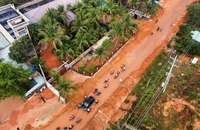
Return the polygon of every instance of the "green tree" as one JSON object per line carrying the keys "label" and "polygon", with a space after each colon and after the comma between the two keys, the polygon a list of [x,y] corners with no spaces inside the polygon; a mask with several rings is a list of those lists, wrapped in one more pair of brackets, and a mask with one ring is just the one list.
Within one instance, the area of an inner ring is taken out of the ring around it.
{"label": "green tree", "polygon": [[66,44],[67,45],[60,45],[58,51],[57,49],[56,53],[58,56],[59,60],[65,60],[63,59],[68,60],[71,58],[72,60],[75,56],[75,52],[72,48],[72,47]]}
{"label": "green tree", "polygon": [[42,69],[45,70],[49,70],[45,65],[44,66],[45,62],[43,58],[41,57],[35,57],[31,59],[30,63],[35,67],[37,71],[40,71],[39,63],[40,64]]}
{"label": "green tree", "polygon": [[120,38],[124,39],[128,39],[130,36],[130,34],[126,32],[125,33],[125,29],[122,21],[120,20],[112,22],[110,26],[111,27],[111,31],[110,29],[109,34],[116,37],[115,47],[116,47],[118,42]]}
{"label": "green tree", "polygon": [[28,27],[29,32],[31,37],[31,39],[35,46],[36,45],[37,45],[40,39],[40,37],[38,36],[40,25],[37,23],[33,23],[35,24],[29,24]]}
{"label": "green tree", "polygon": [[15,41],[9,49],[10,50],[9,55],[9,57],[13,60],[14,60],[18,63],[23,63],[29,59],[30,58],[28,57],[33,55],[28,55],[28,54],[33,48],[31,41],[27,36],[23,36],[25,37],[21,37],[19,40]]}
{"label": "green tree", "polygon": [[120,13],[120,11],[119,6],[115,3],[114,3],[111,1],[107,2],[106,1],[104,8],[103,6],[104,11],[107,15],[111,15],[112,17]]}
{"label": "green tree", "polygon": [[107,50],[106,52],[105,48],[102,47],[97,49],[96,48],[95,55],[96,53],[95,60],[98,58],[99,58],[99,62],[101,65],[102,59],[105,60],[105,55],[107,54]]}
{"label": "green tree", "polygon": [[71,95],[72,93],[73,95],[75,88],[76,90],[76,86],[73,85],[71,80],[67,79],[64,79],[64,77],[60,76],[57,83],[55,87],[60,93],[60,95],[64,95],[68,97],[69,99]]}
{"label": "green tree", "polygon": [[200,4],[198,1],[196,4],[192,4],[188,6],[187,7],[188,12],[187,15],[187,19],[189,24],[193,26],[198,27],[200,26],[200,20],[199,16],[200,12]]}
{"label": "green tree", "polygon": [[21,67],[15,67],[10,63],[0,63],[0,100],[2,100],[8,97],[13,96],[19,96],[23,98],[25,97],[26,90],[25,90],[24,86],[27,85],[31,85],[31,83],[29,79],[28,78],[31,74],[30,70],[25,70]]}
{"label": "green tree", "polygon": [[58,14],[56,18],[58,22],[62,24],[64,27],[67,23],[67,19],[68,21],[70,16],[69,17],[68,12],[64,7],[64,5],[59,5],[57,8],[57,12]]}
{"label": "green tree", "polygon": [[132,16],[129,14],[123,14],[122,16],[122,20],[124,28],[126,33],[131,33],[129,32],[133,33],[131,31],[137,28],[138,27],[138,23],[137,22],[132,20]]}
{"label": "green tree", "polygon": [[90,47],[89,40],[88,42],[87,38],[85,34],[77,33],[74,40],[73,39],[73,43],[77,46],[76,47],[83,52],[85,49]]}
{"label": "green tree", "polygon": [[51,41],[54,47],[56,51],[57,49],[56,43],[57,44],[63,45],[62,44],[62,40],[61,42],[62,37],[63,39],[67,39],[70,38],[66,35],[64,35],[64,31],[60,26],[58,23],[53,24],[53,25],[49,23],[43,26],[45,27],[39,30],[39,36],[43,37],[42,38],[40,41],[40,43],[45,44],[49,44]]}
{"label": "green tree", "polygon": [[161,8],[160,6],[154,3],[150,2],[145,2],[145,5],[143,9],[142,10],[143,12],[149,14],[156,15],[158,9]]}

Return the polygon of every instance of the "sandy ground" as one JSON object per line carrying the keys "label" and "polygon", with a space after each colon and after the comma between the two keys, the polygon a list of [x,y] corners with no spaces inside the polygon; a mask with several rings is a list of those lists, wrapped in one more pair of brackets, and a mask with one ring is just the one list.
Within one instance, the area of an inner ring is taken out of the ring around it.
{"label": "sandy ground", "polygon": [[[106,120],[110,120],[124,101],[128,95],[132,88],[140,79],[142,75],[155,58],[166,45],[173,35],[176,33],[177,29],[175,26],[171,26],[172,23],[174,23],[178,26],[184,22],[183,16],[185,15],[186,5],[196,0],[168,0],[164,1],[164,9],[159,11],[158,17],[153,17],[150,21],[141,20],[140,24],[139,33],[132,39],[116,54],[114,58],[107,63],[105,65],[93,78],[84,79],[82,76],[76,76],[75,72],[72,77],[68,75],[70,75],[70,71],[64,76],[77,80],[85,81],[83,83],[77,82],[79,88],[76,95],[71,98],[70,102],[65,105],[61,105],[54,113],[50,115],[43,120],[35,121],[35,116],[41,117],[43,113],[57,103],[58,103],[54,97],[48,99],[46,104],[44,106],[42,101],[37,98],[36,96],[13,112],[9,118],[0,125],[0,130],[10,130],[16,128],[16,126],[20,126],[22,129],[30,123],[34,128],[35,126],[34,130],[55,130],[55,128],[59,126],[61,127],[68,126],[74,123],[75,127],[73,128],[76,130],[84,129],[85,130],[102,130],[102,129],[106,122]],[[100,101],[97,105],[92,105],[92,111],[88,114],[81,110],[77,110],[77,104],[80,103],[85,95],[93,95],[92,92],[94,88],[97,88],[103,93],[99,96],[94,96]],[[53,61],[57,60],[53,54],[51,56],[42,54],[45,59],[52,59],[44,64],[51,68],[59,66],[61,63]],[[113,68],[115,71],[119,70],[122,64],[126,64],[126,71],[121,73],[119,77],[115,80],[109,73]],[[110,86],[106,89],[103,88],[104,84],[103,82],[105,78],[110,78],[109,82]],[[76,118],[81,117],[83,120],[80,124],[75,125]],[[75,114],[76,116],[75,120],[69,121],[69,119],[72,114]],[[157,32],[156,30],[158,26],[162,28],[162,32]],[[98,113],[98,109],[105,113],[107,117],[104,114]],[[122,78],[123,83],[119,84],[119,78]],[[155,24],[155,20],[159,19],[158,23]],[[154,32],[154,35],[150,35],[151,32]]]}
{"label": "sandy ground", "polygon": [[[1,121],[0,122],[4,120],[2,119],[5,119],[12,111],[12,110],[21,105],[21,104],[25,101],[18,97],[10,97],[8,98],[7,98],[4,100],[0,102],[0,117]],[[7,108],[13,108],[11,109],[5,109]]]}
{"label": "sandy ground", "polygon": [[[58,104],[58,98],[48,89],[47,89],[40,94],[45,98],[46,102],[45,104],[40,98],[40,96],[41,95],[37,94],[30,99],[23,103],[13,110],[11,114],[1,122],[0,126],[0,130],[14,130],[19,126],[21,129],[21,126],[24,126],[28,124],[33,124],[38,122],[34,119],[37,117],[39,118],[41,117],[46,113],[53,107],[57,104]],[[3,108],[2,112],[3,112],[10,109],[11,106],[11,109],[14,104],[15,106],[15,101],[12,100],[14,99],[9,99],[9,104],[8,101],[3,106],[5,107],[1,107],[1,109]],[[21,101],[20,102],[24,100],[17,99]],[[7,108],[9,109],[6,109]]]}

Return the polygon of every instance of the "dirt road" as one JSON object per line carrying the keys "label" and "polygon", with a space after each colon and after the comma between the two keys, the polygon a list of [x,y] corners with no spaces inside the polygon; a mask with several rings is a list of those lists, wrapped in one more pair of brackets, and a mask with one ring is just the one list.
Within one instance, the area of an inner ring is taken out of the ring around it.
{"label": "dirt road", "polygon": [[[68,126],[75,123],[75,121],[69,121],[70,115],[75,114],[76,118],[80,117],[84,120],[79,124],[74,126],[76,130],[83,129],[90,130],[94,129],[97,130],[101,130],[105,124],[106,120],[106,116],[98,112],[99,109],[105,113],[108,117],[108,121],[111,118],[124,100],[130,91],[133,85],[135,85],[139,80],[142,74],[152,62],[155,58],[176,32],[180,23],[183,22],[182,18],[186,12],[186,6],[195,0],[175,0],[171,1],[166,1],[163,8],[164,8],[160,13],[161,16],[152,18],[149,22],[143,21],[141,22],[139,34],[135,38],[135,40],[130,40],[128,44],[123,48],[119,54],[103,67],[101,71],[92,78],[85,81],[80,87],[82,87],[80,91],[77,92],[80,96],[75,96],[72,98],[72,102],[70,102],[66,105],[66,109],[60,113],[60,116],[51,120],[46,127],[40,127],[39,129],[49,130],[50,129],[54,129],[59,126],[61,127]],[[90,94],[96,86],[102,93],[99,97],[95,97],[100,100],[99,104],[93,105],[91,113],[87,114],[81,110],[76,110],[76,104],[80,102],[84,95]],[[115,71],[119,70],[122,64],[126,64],[127,71],[121,73],[119,79],[113,79],[109,73],[113,68]],[[103,88],[104,84],[103,82],[105,78],[109,78],[110,87],[106,89]],[[124,82],[121,84],[118,82],[120,77]],[[156,31],[157,27],[162,28],[162,31]],[[159,19],[158,23],[154,24],[156,19]],[[170,26],[173,22],[176,26]],[[153,31],[153,35],[149,34]]]}
{"label": "dirt road", "polygon": [[[76,130],[82,129],[89,130],[101,130],[106,122],[106,116],[98,112],[99,109],[105,113],[108,117],[108,120],[113,116],[130,91],[133,86],[138,82],[141,76],[152,62],[155,58],[166,45],[171,38],[176,32],[178,30],[178,26],[183,22],[183,17],[186,12],[186,6],[195,0],[173,0],[169,1],[166,1],[164,5],[163,10],[159,11],[160,16],[152,18],[149,22],[142,20],[140,24],[140,30],[139,34],[135,38],[135,40],[130,40],[128,44],[109,62],[102,68],[100,72],[96,74],[93,78],[87,80],[83,83],[75,96],[73,97],[71,102],[66,105],[66,109],[60,112],[60,116],[56,117],[48,122],[45,126],[41,126],[37,129],[42,129],[47,130],[54,129],[59,126],[61,127],[68,126],[74,124]],[[77,103],[81,102],[84,96],[88,94],[92,96],[92,92],[95,87],[99,89],[103,93],[98,97],[97,95],[96,98],[100,100],[99,104],[92,106],[92,111],[88,114],[76,108]],[[109,73],[113,68],[115,71],[119,70],[122,64],[126,64],[126,71],[121,73],[118,79],[114,79],[112,75],[111,77]],[[79,124],[75,126],[75,121],[69,121],[69,117],[73,114],[77,115],[76,116],[76,120],[79,116],[84,120]],[[104,84],[103,82],[105,78],[110,78],[109,82],[110,86],[106,89],[103,88]],[[119,78],[122,78],[123,82],[121,85],[119,82]],[[162,31],[156,31],[157,27],[162,28]],[[158,23],[155,24],[155,20],[159,19]],[[173,22],[176,26],[170,26]],[[154,35],[150,35],[152,31]]]}
{"label": "dirt road", "polygon": [[[106,120],[110,120],[118,109],[129,93],[134,85],[138,82],[142,75],[155,58],[165,46],[178,29],[176,26],[171,26],[172,22],[173,23],[178,26],[184,22],[183,17],[186,12],[186,5],[187,5],[196,0],[165,0],[163,10],[158,11],[158,17],[153,17],[150,21],[141,20],[140,23],[139,32],[134,38],[130,40],[124,48],[111,60],[92,78],[86,79],[84,83],[79,84],[79,88],[76,94],[71,98],[70,102],[66,105],[64,109],[55,111],[57,113],[53,115],[50,115],[42,121],[36,121],[29,116],[35,116],[35,114],[41,114],[35,109],[31,109],[28,116],[24,115],[27,113],[23,112],[20,116],[16,116],[18,124],[23,130],[27,124],[27,123],[32,125],[34,130],[55,130],[56,127],[60,126],[61,128],[73,124],[76,126],[73,129],[78,130],[84,129],[85,130],[102,130],[102,129],[106,122]],[[80,103],[85,95],[93,95],[92,92],[94,88],[97,88],[103,93],[99,96],[95,96],[99,101],[99,103],[95,105],[92,105],[92,111],[88,114],[81,110],[77,110],[77,104]],[[126,71],[121,73],[119,77],[115,79],[108,73],[112,70],[119,71],[121,64],[126,64]],[[110,86],[106,89],[103,88],[104,84],[103,82],[105,78],[110,78],[109,82]],[[79,117],[84,120],[79,124],[75,125],[76,119]],[[76,116],[75,120],[69,121],[69,119],[72,114],[75,114]],[[156,31],[157,27],[162,27],[162,32]],[[97,111],[100,110],[107,115],[105,116]],[[5,122],[4,126],[8,123],[10,123],[15,119]],[[57,66],[49,63],[50,68]],[[119,81],[120,77],[123,81],[120,85]],[[155,24],[156,19],[160,20]],[[152,31],[154,35],[150,35]],[[77,80],[79,80],[80,76],[78,76]],[[7,127],[7,129],[11,128],[12,127]],[[77,76],[73,76],[74,79]],[[0,127],[0,128],[6,128],[6,127]],[[13,127],[14,130],[17,127]],[[108,116],[108,119],[105,117]],[[48,56],[45,58],[49,58]],[[18,111],[22,111],[21,109]]]}

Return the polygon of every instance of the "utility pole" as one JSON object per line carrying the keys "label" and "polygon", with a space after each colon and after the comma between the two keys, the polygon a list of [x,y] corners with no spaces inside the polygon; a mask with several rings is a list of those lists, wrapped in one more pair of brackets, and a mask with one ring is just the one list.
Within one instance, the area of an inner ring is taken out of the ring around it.
{"label": "utility pole", "polygon": [[178,57],[176,54],[175,58],[171,58],[174,60],[173,63],[169,63],[171,64],[172,64],[172,65],[169,72],[168,71],[167,77],[165,81],[165,82],[162,83],[163,90],[163,94],[165,92],[166,88],[171,77],[172,75],[173,77],[172,71],[174,67],[178,67],[174,64],[178,61],[177,58]]}

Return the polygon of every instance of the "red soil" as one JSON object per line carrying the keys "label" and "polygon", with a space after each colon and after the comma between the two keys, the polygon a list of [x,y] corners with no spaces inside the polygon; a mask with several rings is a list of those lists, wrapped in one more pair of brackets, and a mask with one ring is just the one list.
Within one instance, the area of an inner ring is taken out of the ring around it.
{"label": "red soil", "polygon": [[[49,130],[54,129],[59,126],[61,127],[68,126],[72,124],[75,124],[75,120],[80,116],[83,120],[79,125],[75,125],[74,129],[78,130],[82,129],[87,130],[101,130],[105,124],[106,120],[106,116],[98,112],[99,109],[108,116],[108,121],[112,118],[126,98],[133,87],[140,79],[142,75],[148,67],[154,60],[161,51],[176,32],[177,30],[174,26],[170,27],[171,23],[174,23],[178,26],[185,21],[181,17],[185,15],[186,5],[187,5],[196,0],[175,0],[171,1],[166,1],[164,5],[163,10],[160,10],[157,17],[153,17],[150,21],[141,20],[140,25],[139,32],[134,38],[130,39],[128,43],[107,63],[104,66],[98,73],[91,78],[85,79],[81,79],[85,82],[81,83],[79,81],[78,89],[76,93],[66,105],[58,110],[54,111],[55,113],[50,115],[43,121],[34,122],[33,117],[42,115],[36,112],[43,111],[42,107],[35,104],[35,109],[29,110],[29,114],[20,114],[16,118],[20,127],[23,128],[28,124],[30,124],[35,127],[34,130]],[[93,88],[97,88],[103,93],[99,96],[95,96],[99,101],[99,103],[95,105],[92,105],[92,111],[88,114],[81,110],[77,110],[77,104],[82,102],[84,95],[92,95]],[[46,55],[42,55],[45,59],[47,61],[46,65],[50,68],[56,67],[62,62],[56,62],[54,63],[53,59],[59,61],[55,57],[55,55],[49,56],[50,53],[46,53]],[[118,79],[113,79],[109,73],[113,68],[115,71],[119,70],[122,64],[126,64],[127,71],[121,73]],[[9,121],[9,118],[6,124],[0,126],[0,128],[13,129],[17,126],[10,126]],[[106,89],[103,88],[105,78],[110,78],[109,82],[110,86]],[[72,121],[67,121],[72,114],[76,114],[76,119]],[[156,29],[159,25],[163,30],[162,32],[157,32]],[[80,76],[76,78],[75,74],[72,75],[76,82],[80,79]],[[123,79],[123,83],[119,83],[119,78]],[[154,23],[157,18],[159,20],[157,24]],[[68,71],[66,75],[70,75],[70,71]],[[24,110],[27,108],[21,108],[19,110]],[[151,32],[154,32],[154,35],[150,35]],[[47,50],[51,51],[50,46]],[[23,117],[26,115],[26,119]],[[52,56],[54,58],[51,60]]]}
{"label": "red soil", "polygon": [[58,59],[57,55],[51,53],[53,49],[53,45],[50,43],[47,49],[43,51],[40,53],[43,58],[45,61],[45,66],[51,69],[59,66],[63,63],[62,62],[58,60]]}

